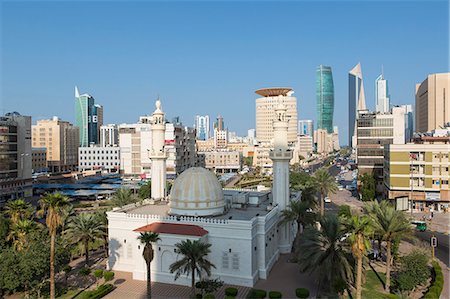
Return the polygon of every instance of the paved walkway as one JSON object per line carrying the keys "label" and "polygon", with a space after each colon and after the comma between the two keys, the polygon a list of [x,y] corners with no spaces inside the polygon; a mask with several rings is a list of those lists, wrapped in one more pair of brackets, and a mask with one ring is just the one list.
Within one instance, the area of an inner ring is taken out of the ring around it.
{"label": "paved walkway", "polygon": [[[295,289],[301,287],[309,288],[311,294],[315,294],[317,284],[314,278],[307,274],[303,274],[299,272],[299,268],[297,264],[288,262],[288,255],[282,255],[270,273],[268,280],[260,280],[256,283],[255,288],[263,289],[267,291],[278,291],[282,292],[284,298],[296,298],[295,293]],[[115,279],[113,283],[117,288],[111,293],[104,297],[107,299],[142,299],[146,298],[146,281],[132,280],[132,273],[115,271]],[[160,299],[179,298],[188,298],[191,290],[190,287],[176,285],[172,284],[156,283],[152,283],[152,298]],[[237,298],[245,298],[250,288],[239,286],[232,286],[238,288],[238,294]],[[225,298],[224,291],[226,287],[230,287],[230,285],[225,285],[215,294],[217,298]]]}

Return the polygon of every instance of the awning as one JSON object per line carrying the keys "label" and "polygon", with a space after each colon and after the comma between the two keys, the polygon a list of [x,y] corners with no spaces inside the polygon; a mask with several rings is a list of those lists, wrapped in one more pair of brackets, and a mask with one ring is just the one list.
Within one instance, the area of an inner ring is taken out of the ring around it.
{"label": "awning", "polygon": [[163,234],[189,235],[192,236],[205,236],[208,232],[201,227],[196,225],[185,224],[165,223],[160,222],[156,222],[151,224],[138,228],[133,231],[138,232],[151,232]]}

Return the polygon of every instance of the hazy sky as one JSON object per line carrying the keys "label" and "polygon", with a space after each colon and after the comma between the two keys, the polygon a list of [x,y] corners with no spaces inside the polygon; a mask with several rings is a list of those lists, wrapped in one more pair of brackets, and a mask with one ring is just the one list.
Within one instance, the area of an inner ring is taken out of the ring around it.
{"label": "hazy sky", "polygon": [[66,120],[74,122],[74,86],[78,85],[80,92],[92,94],[98,103],[104,105],[105,123],[137,122],[139,115],[150,114],[154,109],[154,101],[159,94],[167,117],[180,116],[184,124],[193,125],[195,114],[209,114],[212,119],[221,113],[229,130],[244,134],[255,125],[255,90],[264,87],[293,87],[297,98],[299,119],[316,119],[315,70],[319,64],[330,65],[333,71],[335,94],[334,124],[339,126],[341,143],[345,144],[347,139],[347,125],[348,71],[361,61],[368,107],[374,108],[374,81],[381,71],[383,65],[393,104],[414,103],[415,84],[424,80],[429,73],[449,71],[449,1],[402,1],[398,2],[294,1],[261,2],[251,1],[174,1],[162,2],[140,1],[59,2],[51,1],[1,1],[1,113],[16,111],[33,117],[33,122],[56,115]]}

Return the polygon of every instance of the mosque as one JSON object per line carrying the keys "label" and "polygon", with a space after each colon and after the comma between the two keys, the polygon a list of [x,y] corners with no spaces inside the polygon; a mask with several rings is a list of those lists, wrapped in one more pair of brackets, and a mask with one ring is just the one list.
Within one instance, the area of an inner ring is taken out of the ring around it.
{"label": "mosque", "polygon": [[156,101],[156,109],[152,116],[152,135],[153,147],[149,153],[152,163],[151,199],[143,204],[134,204],[120,208],[116,208],[108,212],[109,252],[108,268],[112,270],[131,272],[134,280],[146,280],[146,265],[142,255],[143,247],[138,240],[139,233],[149,231],[159,233],[160,241],[153,245],[155,253],[151,271],[152,281],[175,284],[190,285],[190,276],[182,276],[175,281],[174,276],[169,270],[170,265],[180,258],[176,251],[175,244],[187,239],[211,243],[209,259],[215,266],[212,270],[211,278],[219,278],[227,284],[252,287],[260,279],[266,279],[271,269],[281,254],[290,252],[295,233],[295,226],[281,221],[281,211],[286,208],[290,200],[298,200],[299,194],[289,195],[289,161],[292,157],[292,153],[288,148],[287,139],[288,121],[286,117],[286,108],[281,99],[275,111],[277,117],[273,124],[274,128],[274,148],[269,154],[274,163],[273,192],[258,192],[254,190],[238,189],[223,189],[213,173],[203,168],[195,167],[185,170],[174,182],[168,198],[164,197],[166,183],[165,164],[167,157],[164,146],[165,119],[160,100]]}

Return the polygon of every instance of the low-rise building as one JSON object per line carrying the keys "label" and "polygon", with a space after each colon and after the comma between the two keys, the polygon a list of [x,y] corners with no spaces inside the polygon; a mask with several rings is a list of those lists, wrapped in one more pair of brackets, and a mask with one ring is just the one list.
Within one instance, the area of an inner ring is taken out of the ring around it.
{"label": "low-rise building", "polygon": [[218,151],[203,152],[205,159],[205,168],[213,171],[216,173],[232,173],[240,171],[242,167],[242,153],[237,151],[222,151],[216,150]]}
{"label": "low-rise building", "polygon": [[110,146],[103,147],[103,146],[92,145],[88,147],[79,147],[79,163],[78,167],[79,171],[94,170],[101,170],[106,172],[111,173],[119,172],[120,168],[120,148],[117,146],[114,147]]}
{"label": "low-rise building", "polygon": [[32,148],[32,172],[35,173],[39,172],[46,171],[48,170],[47,165],[46,148]]}
{"label": "low-rise building", "polygon": [[439,211],[444,208],[448,210],[450,202],[449,176],[450,130],[447,136],[420,136],[414,139],[414,143],[399,145],[394,144],[386,145],[384,151],[385,155],[384,162],[384,178],[385,196],[390,199],[407,198],[410,202],[409,207],[415,210],[423,211],[432,208]]}

